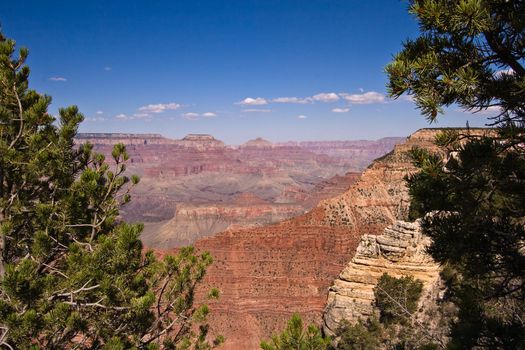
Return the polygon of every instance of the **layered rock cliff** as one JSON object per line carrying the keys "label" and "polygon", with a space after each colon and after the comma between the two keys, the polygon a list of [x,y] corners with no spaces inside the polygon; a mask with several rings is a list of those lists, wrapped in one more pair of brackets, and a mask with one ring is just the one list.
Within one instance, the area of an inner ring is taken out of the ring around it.
{"label": "layered rock cliff", "polygon": [[[312,190],[307,191],[295,186],[284,187],[279,196],[272,202],[265,200],[250,192],[244,192],[236,195],[229,201],[221,203],[186,203],[172,204],[175,208],[175,214],[170,219],[147,223],[141,236],[144,244],[149,247],[156,248],[167,248],[193,244],[197,239],[215,234],[229,229],[245,227],[256,227],[276,223],[295,216],[301,215],[313,207],[321,200],[329,198],[346,190],[359,179],[361,173],[348,173],[343,176],[337,176],[317,184]],[[142,208],[142,212],[135,214],[145,216],[149,213]],[[156,204],[160,206],[167,206],[169,202]],[[158,207],[157,211],[163,214],[162,207]]]}
{"label": "layered rock cliff", "polygon": [[180,204],[176,206],[175,214],[172,219],[154,224],[147,225],[141,236],[144,244],[149,247],[175,247],[193,244],[199,238],[212,235],[225,230],[233,226],[243,227],[260,226],[278,222],[303,212],[304,207],[298,204],[275,204],[264,202],[254,203],[249,201],[244,203],[234,203],[214,205],[208,204],[195,205],[191,204]]}
{"label": "layered rock cliff", "polygon": [[323,224],[331,226],[339,226],[360,230],[364,229],[379,235],[385,227],[396,220],[405,218],[408,214],[409,204],[409,198],[404,177],[416,171],[408,152],[415,147],[425,148],[434,152],[440,152],[434,144],[434,138],[440,129],[421,129],[409,136],[405,142],[395,146],[393,151],[376,160],[366,169],[361,178],[350,190],[337,197],[323,201],[316,210],[322,211]]}
{"label": "layered rock cliff", "polygon": [[292,142],[280,143],[277,145],[294,145],[318,154],[324,154],[337,159],[351,160],[353,167],[360,168],[364,168],[370,164],[375,159],[382,156],[391,149],[392,145],[401,142],[401,138],[395,137],[389,137],[376,140],[335,141],[312,141]]}
{"label": "layered rock cliff", "polygon": [[416,170],[406,152],[413,147],[432,148],[436,130],[423,129],[410,136],[403,144],[396,146],[392,152],[376,161],[364,171],[360,179],[343,194],[332,199],[324,201],[309,213],[276,225],[259,228],[240,230],[230,230],[196,242],[197,249],[210,251],[215,260],[206,277],[205,286],[217,286],[223,294],[220,299],[211,305],[211,332],[225,335],[227,339],[223,349],[257,349],[260,340],[283,328],[287,319],[295,312],[300,312],[307,321],[321,324],[329,287],[351,259],[363,234],[380,235],[387,226],[405,218],[408,210],[409,199],[404,177]]}
{"label": "layered rock cliff", "polygon": [[422,234],[419,222],[412,223],[403,221],[396,221],[393,225],[387,226],[381,235],[363,235],[353,258],[340,274],[329,290],[327,304],[323,318],[323,328],[326,334],[333,336],[343,320],[353,323],[375,315],[377,311],[374,307],[374,289],[379,279],[384,273],[397,278],[404,276],[411,276],[423,282],[423,290],[421,300],[430,299],[430,294],[434,292],[439,282],[439,274],[440,268],[427,253],[426,249],[430,243],[430,239]]}
{"label": "layered rock cliff", "polygon": [[[322,153],[331,151],[331,142],[321,142],[323,152],[314,152],[299,145],[279,145],[260,138],[249,141],[240,147],[228,146],[208,134],[190,134],[179,140],[166,138],[156,134],[93,133],[77,135],[76,143],[91,142],[96,151],[104,154],[110,161],[113,145],[120,142],[126,145],[130,158],[128,165],[129,173],[141,176],[141,183],[133,190],[133,199],[121,212],[125,220],[145,222],[144,241],[150,247],[166,249],[184,244],[191,244],[198,238],[214,234],[234,226],[255,226],[273,223],[302,214],[316,205],[319,201],[333,196],[346,190],[358,177],[358,172],[342,175],[353,168],[354,160],[362,160],[367,153],[366,148],[359,148],[365,153],[344,157],[334,157]],[[393,139],[389,142],[369,141],[370,154],[380,151],[387,153],[399,139]],[[250,192],[265,203],[244,202],[239,196]],[[338,145],[339,149],[344,146],[351,151],[352,145]]]}

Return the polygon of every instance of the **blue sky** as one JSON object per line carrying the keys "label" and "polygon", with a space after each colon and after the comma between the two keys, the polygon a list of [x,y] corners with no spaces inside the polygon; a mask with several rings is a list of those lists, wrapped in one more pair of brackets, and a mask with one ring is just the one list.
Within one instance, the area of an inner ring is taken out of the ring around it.
{"label": "blue sky", "polygon": [[[383,71],[393,54],[400,50],[402,41],[418,34],[417,23],[407,12],[407,0],[258,0],[86,1],[13,1],[0,5],[0,21],[4,34],[30,49],[31,88],[54,97],[51,112],[55,114],[59,106],[78,105],[86,119],[80,130],[86,132],[154,132],[178,139],[189,133],[209,133],[231,144],[238,144],[259,136],[275,141],[300,140],[373,139],[388,136],[405,136],[428,124],[409,100],[391,101],[385,95],[386,76]],[[487,115],[470,115],[451,107],[435,126],[464,126],[467,119],[471,126],[484,124]]]}

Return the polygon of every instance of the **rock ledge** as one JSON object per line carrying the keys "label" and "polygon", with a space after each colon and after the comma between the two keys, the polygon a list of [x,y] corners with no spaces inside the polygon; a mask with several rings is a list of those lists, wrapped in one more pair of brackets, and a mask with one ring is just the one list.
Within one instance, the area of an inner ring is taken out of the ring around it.
{"label": "rock ledge", "polygon": [[398,220],[383,230],[383,235],[363,235],[357,248],[355,256],[341,273],[329,290],[327,305],[324,315],[324,331],[332,336],[342,321],[346,319],[351,323],[355,323],[359,319],[366,319],[374,314],[374,294],[373,290],[379,278],[385,273],[397,278],[404,276],[411,276],[422,281],[424,285],[422,299],[429,293],[439,280],[439,266],[425,251],[431,242],[429,238],[423,235],[418,221],[412,223]]}

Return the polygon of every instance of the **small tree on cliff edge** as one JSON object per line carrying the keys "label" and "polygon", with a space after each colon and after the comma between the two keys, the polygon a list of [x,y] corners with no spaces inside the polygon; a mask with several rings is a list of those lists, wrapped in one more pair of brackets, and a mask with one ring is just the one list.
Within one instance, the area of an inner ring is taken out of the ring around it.
{"label": "small tree on cliff edge", "polygon": [[206,267],[212,262],[209,254],[196,255],[192,248],[185,248],[176,256],[169,256],[158,262],[151,252],[143,255],[139,235],[143,226],[116,222],[120,205],[129,201],[129,188],[139,182],[137,177],[129,178],[123,175],[128,157],[124,145],[114,146],[112,166],[105,163],[102,155],[93,153],[90,145],[74,146],[74,137],[83,118],[75,107],[60,109],[58,120],[46,112],[52,99],[28,89],[29,68],[24,64],[28,51],[22,48],[15,59],[15,41],[5,39],[0,33],[0,349],[124,349],[187,348],[204,349],[209,347],[205,339],[207,328],[203,323],[196,335],[191,322],[203,322],[208,310],[205,306],[193,308],[195,285],[203,278]]}
{"label": "small tree on cliff edge", "polygon": [[260,345],[263,350],[327,350],[330,343],[330,338],[326,338],[322,336],[321,331],[316,325],[310,325],[305,328],[300,315],[295,313],[288,322],[286,327],[281,334],[272,336],[271,341],[262,341]]}
{"label": "small tree on cliff edge", "polygon": [[448,282],[450,297],[459,307],[458,319],[452,326],[450,348],[524,348],[525,341],[525,155],[525,2],[508,0],[412,0],[409,11],[417,18],[422,32],[419,38],[405,42],[403,49],[386,68],[390,81],[388,86],[391,96],[398,97],[405,93],[413,95],[416,104],[430,121],[434,121],[444,106],[455,104],[473,112],[495,107],[500,113],[492,119],[492,125],[498,127],[497,132],[481,138],[449,131],[437,138],[438,144],[458,154],[445,164],[441,158],[420,150],[413,151],[415,163],[422,170],[408,180],[412,200],[411,211],[414,217],[433,211],[437,211],[424,219],[424,230],[434,241],[430,250],[436,260],[450,266]]}

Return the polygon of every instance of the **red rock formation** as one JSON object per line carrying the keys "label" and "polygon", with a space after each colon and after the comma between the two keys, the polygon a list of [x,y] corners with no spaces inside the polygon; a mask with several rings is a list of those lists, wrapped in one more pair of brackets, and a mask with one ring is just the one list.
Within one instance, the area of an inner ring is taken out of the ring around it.
{"label": "red rock formation", "polygon": [[274,225],[260,228],[226,231],[215,236],[200,240],[196,244],[197,249],[210,251],[215,260],[206,277],[206,286],[217,286],[223,294],[218,302],[211,304],[211,318],[212,332],[223,334],[227,339],[224,349],[257,349],[260,341],[281,328],[293,312],[299,312],[308,320],[320,324],[329,286],[352,257],[361,234],[380,234],[385,227],[396,220],[404,218],[408,208],[408,194],[403,178],[415,170],[405,152],[414,146],[431,148],[436,131],[423,129],[410,136],[405,143],[396,147],[393,152],[374,162],[363,174],[360,180],[341,196],[323,202],[308,214]]}
{"label": "red rock formation", "polygon": [[[228,146],[210,135],[190,134],[180,140],[168,139],[156,134],[79,134],[76,143],[89,142],[95,145],[95,151],[103,153],[109,161],[114,143],[125,143],[130,157],[128,172],[141,176],[141,183],[133,192],[133,201],[122,210],[123,217],[129,221],[141,221],[147,223],[143,237],[147,244],[166,249],[174,244],[189,244],[199,237],[211,235],[233,226],[249,226],[273,223],[301,214],[315,206],[319,200],[325,199],[343,191],[358,178],[356,174],[331,178],[354,168],[353,164],[357,161],[361,162],[364,154],[348,157],[334,157],[324,154],[334,147],[348,151],[348,145],[344,143],[318,142],[314,144],[322,151],[314,152],[297,144],[276,145],[260,138],[252,140],[237,148]],[[238,194],[251,192],[265,203],[243,203]],[[390,143],[375,141],[370,143],[372,155],[379,148],[386,152],[395,140]],[[157,231],[160,237],[152,237]],[[243,215],[233,215],[242,211]]]}
{"label": "red rock formation", "polygon": [[282,327],[293,312],[300,312],[307,321],[318,321],[324,307],[326,291],[334,277],[338,274],[346,262],[349,251],[354,251],[358,240],[344,229],[321,226],[302,226],[297,223],[287,223],[260,228],[231,231],[198,241],[196,245],[198,249],[211,251],[215,261],[208,271],[204,289],[214,286],[220,288],[221,294],[219,301],[210,305],[212,311],[210,321],[213,332],[225,335],[227,339],[224,349],[258,349],[259,341]]}

